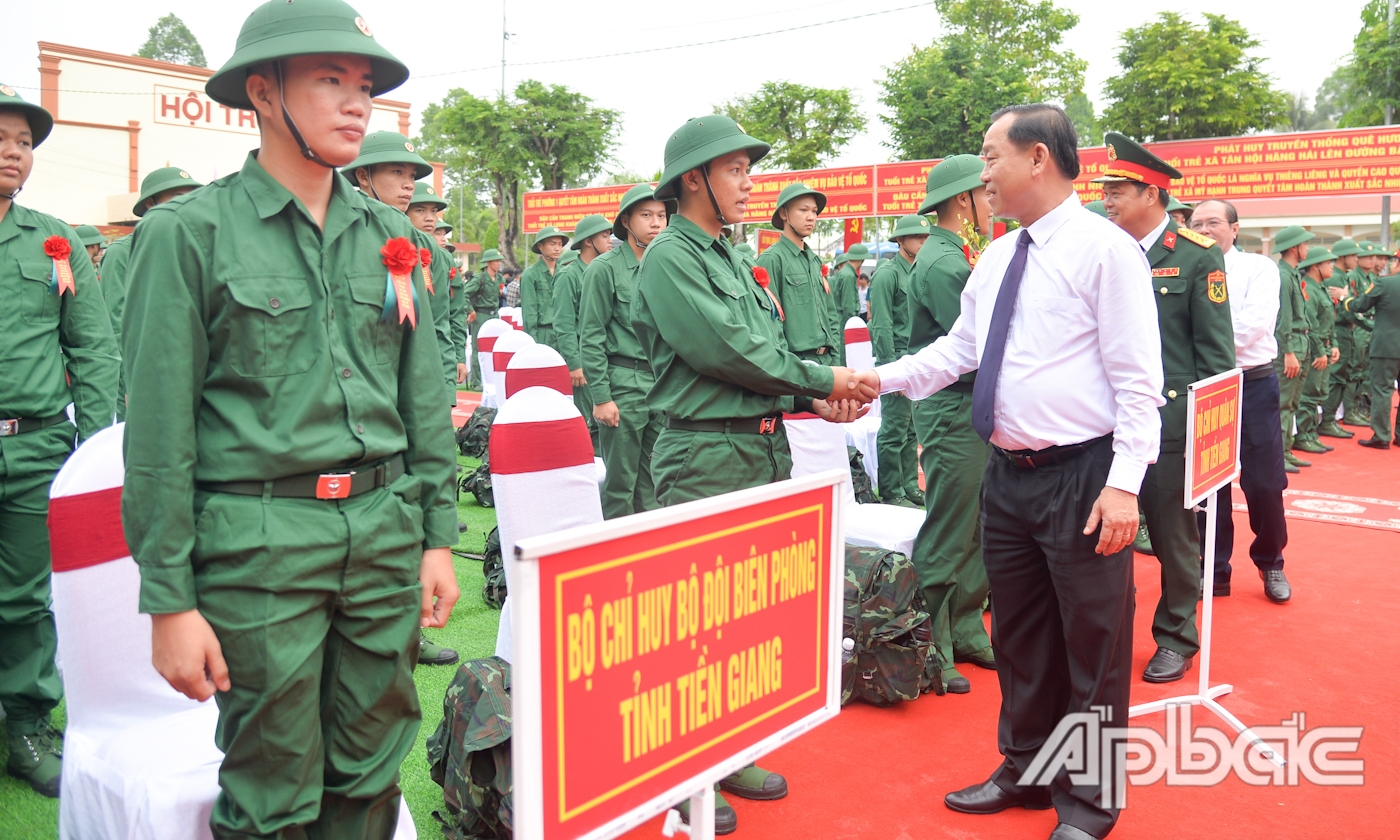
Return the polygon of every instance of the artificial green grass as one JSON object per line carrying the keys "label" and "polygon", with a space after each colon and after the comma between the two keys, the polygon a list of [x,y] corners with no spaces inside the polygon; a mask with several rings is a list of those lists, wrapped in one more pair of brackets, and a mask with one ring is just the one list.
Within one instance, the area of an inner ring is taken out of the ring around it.
{"label": "artificial green grass", "polygon": [[[425,742],[442,718],[442,702],[448,686],[458,666],[421,666],[414,672],[424,719],[420,733],[401,769],[401,786],[421,840],[442,836],[430,813],[443,807],[442,789],[429,778]],[[481,597],[484,581],[480,561],[454,555],[461,596],[446,628],[427,631],[431,641],[456,649],[464,660],[493,655],[500,612],[486,606]],[[58,801],[35,794],[27,784],[7,775],[0,775],[0,838],[7,840],[51,840],[57,836]],[[463,493],[458,502],[459,520],[467,525],[455,550],[480,556],[488,532],[495,527],[495,511],[481,507],[470,494]],[[62,731],[65,721],[65,707],[61,703],[54,713],[54,725]],[[466,475],[479,464],[475,459],[458,458]],[[8,746],[0,738],[0,763],[8,755]]]}

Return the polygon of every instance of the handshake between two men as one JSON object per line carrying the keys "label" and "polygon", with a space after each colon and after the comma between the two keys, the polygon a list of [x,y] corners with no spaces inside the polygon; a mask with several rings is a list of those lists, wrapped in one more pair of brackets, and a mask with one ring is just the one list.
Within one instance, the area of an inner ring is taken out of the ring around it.
{"label": "handshake between two men", "polygon": [[834,375],[833,391],[824,399],[813,399],[813,412],[828,422],[839,423],[853,422],[868,413],[870,405],[880,394],[880,379],[874,370],[858,371],[843,367],[832,368]]}

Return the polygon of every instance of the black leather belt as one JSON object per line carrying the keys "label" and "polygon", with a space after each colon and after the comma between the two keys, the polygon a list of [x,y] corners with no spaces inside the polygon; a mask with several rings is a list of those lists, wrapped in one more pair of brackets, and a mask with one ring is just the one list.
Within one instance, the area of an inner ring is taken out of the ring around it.
{"label": "black leather belt", "polygon": [[67,413],[63,412],[47,418],[34,419],[30,418],[0,419],[0,437],[7,437],[34,431],[57,425],[68,420]]}
{"label": "black leather belt", "polygon": [[832,349],[828,346],[823,346],[810,351],[816,355],[825,355],[832,352]]}
{"label": "black leather belt", "polygon": [[261,496],[268,492],[275,497],[310,498],[334,500],[353,497],[387,485],[405,473],[404,457],[400,454],[378,464],[348,468],[341,472],[309,473],[268,481],[198,482],[197,487],[204,491],[242,495]]}
{"label": "black leather belt", "polygon": [[1111,440],[1112,435],[1106,435],[1101,437],[1081,443],[1049,447],[1042,450],[1024,450],[1008,451],[992,445],[995,451],[1009,460],[1015,467],[1029,469],[1057,465],[1078,456],[1096,444]]}
{"label": "black leather belt", "polygon": [[607,360],[610,365],[642,371],[651,372],[652,368],[648,361],[615,355],[608,355]]}
{"label": "black leather belt", "polygon": [[1263,365],[1255,366],[1244,371],[1244,381],[1252,381],[1265,378],[1276,374],[1273,363],[1268,363]]}
{"label": "black leather belt", "polygon": [[779,413],[758,418],[745,418],[725,420],[686,420],[669,416],[667,418],[667,428],[674,430],[731,434],[746,434],[773,435],[782,425],[782,417]]}

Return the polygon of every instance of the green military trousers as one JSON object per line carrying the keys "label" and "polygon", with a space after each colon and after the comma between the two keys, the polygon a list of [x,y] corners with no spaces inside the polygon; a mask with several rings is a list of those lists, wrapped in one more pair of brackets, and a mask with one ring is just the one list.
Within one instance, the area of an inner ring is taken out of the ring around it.
{"label": "green military trousers", "polygon": [[226,754],[219,773],[221,790],[210,819],[215,839],[260,839],[389,840],[394,834],[400,802],[399,768],[417,737],[421,716],[412,671],[418,653],[423,531],[419,479],[406,474],[387,487],[341,501],[261,497],[197,492],[194,579],[199,609],[215,630],[228,665],[232,690],[216,694],[220,715],[215,741]]}
{"label": "green military trousers", "polygon": [[619,425],[614,427],[598,423],[598,439],[607,472],[601,490],[602,512],[607,520],[659,507],[652,471],[652,459],[657,440],[665,427],[664,414],[649,410],[645,398],[655,379],[650,370],[610,364],[608,374],[612,398],[618,409]]}
{"label": "green military trousers", "polygon": [[1280,418],[1284,451],[1288,452],[1293,445],[1295,416],[1298,410],[1306,381],[1308,367],[1306,363],[1296,376],[1290,379],[1284,375],[1284,365],[1283,356],[1281,355],[1274,361],[1280,385]]}
{"label": "green military trousers", "polygon": [[1357,329],[1338,322],[1334,332],[1334,341],[1339,350],[1339,362],[1328,369],[1327,395],[1322,404],[1322,423],[1334,421],[1339,406],[1344,406],[1347,413],[1353,413],[1357,410],[1356,400],[1357,386],[1355,382],[1359,359],[1354,334]]}
{"label": "green military trousers", "polygon": [[1188,657],[1195,655],[1199,649],[1196,613],[1201,577],[1199,534],[1195,512],[1184,507],[1185,461],[1183,451],[1163,451],[1156,462],[1148,467],[1141,489],[1141,509],[1144,514],[1154,553],[1161,567],[1161,596],[1154,615],[1152,629],[1156,644]]}
{"label": "green military trousers", "polygon": [[62,684],[55,665],[56,634],[51,605],[51,562],[47,518],[50,486],[56,473],[73,450],[76,429],[66,421],[57,425],[0,439],[0,700],[9,732],[17,734],[33,734],[50,719],[50,713],[62,696]]}
{"label": "green military trousers", "polygon": [[917,456],[917,444],[912,419],[911,401],[902,393],[889,393],[881,396],[880,426],[877,437],[877,481],[880,497],[885,500],[901,496],[912,496],[918,489]]}
{"label": "green military trousers", "polygon": [[653,451],[652,472],[659,505],[669,506],[784,480],[791,477],[792,464],[791,453],[784,427],[780,422],[774,434],[769,435],[690,431],[665,428],[660,432]]}
{"label": "green military trousers", "polygon": [[558,344],[557,337],[553,324],[549,325],[537,325],[528,333],[537,343],[546,345],[558,351]]}
{"label": "green military trousers", "polygon": [[989,448],[971,426],[971,392],[945,390],[913,403],[913,422],[922,451],[920,459],[926,482],[926,518],[915,540],[912,559],[931,613],[935,618],[935,642],[946,666],[951,668],[955,654],[976,654],[991,645],[981,616],[989,588],[982,557],[979,518],[979,499]]}
{"label": "green military trousers", "polygon": [[1363,398],[1369,398],[1371,394],[1371,386],[1370,345],[1373,331],[1358,327],[1354,331],[1357,364],[1353,378],[1353,384],[1356,389],[1357,409],[1364,409],[1368,407],[1363,405]]}
{"label": "green military trousers", "polygon": [[1308,364],[1305,369],[1306,377],[1296,418],[1297,431],[1296,436],[1300,440],[1318,441],[1319,414],[1328,394],[1331,366],[1319,370]]}
{"label": "green military trousers", "polygon": [[1400,358],[1371,357],[1369,361],[1371,410],[1370,425],[1375,439],[1389,442],[1393,440],[1394,431],[1391,427],[1391,406],[1392,396],[1395,392],[1397,377],[1400,377]]}
{"label": "green military trousers", "polygon": [[599,437],[599,425],[594,418],[592,412],[594,403],[588,385],[573,388],[573,402],[585,420],[592,443],[595,456],[601,456],[601,451]]}

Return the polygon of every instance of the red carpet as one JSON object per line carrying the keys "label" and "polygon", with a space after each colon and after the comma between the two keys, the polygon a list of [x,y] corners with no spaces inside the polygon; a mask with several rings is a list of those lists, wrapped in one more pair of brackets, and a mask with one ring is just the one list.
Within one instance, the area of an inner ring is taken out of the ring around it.
{"label": "red carpet", "polygon": [[[1376,451],[1360,448],[1354,440],[1329,440],[1336,452],[1308,457],[1315,464],[1291,479],[1289,536],[1285,567],[1295,595],[1287,606],[1268,603],[1247,553],[1251,533],[1244,513],[1236,514],[1233,597],[1216,599],[1212,682],[1236,686],[1220,702],[1248,725],[1276,725],[1303,711],[1306,726],[1365,726],[1357,754],[1336,757],[1365,759],[1363,786],[1325,788],[1302,779],[1296,787],[1255,787],[1232,775],[1215,787],[1169,787],[1164,781],[1128,790],[1128,804],[1112,836],[1117,840],[1157,840],[1161,838],[1400,838],[1400,647],[1394,623],[1400,615],[1400,533],[1385,528],[1400,521],[1400,450]],[[995,739],[999,692],[995,672],[961,664],[974,689],[968,696],[930,696],[886,710],[855,703],[835,719],[767,757],[761,764],[788,777],[792,793],[782,801],[763,803],[731,799],[739,815],[738,837],[921,840],[925,838],[1044,840],[1056,826],[1054,811],[1009,811],[984,818],[953,813],[941,803],[944,793],[985,780],[999,762]],[[1161,588],[1155,559],[1138,555],[1134,669],[1139,675],[1155,649],[1149,623]],[[1160,687],[1134,680],[1133,704],[1195,691],[1195,669],[1181,682]],[[1374,522],[1372,526],[1292,517],[1332,513],[1304,500],[1335,500],[1345,496],[1342,516]],[[1209,711],[1193,709],[1193,726],[1215,726],[1234,734]],[[631,840],[659,838],[660,818],[626,835]],[[1163,714],[1133,719],[1164,732]]]}

